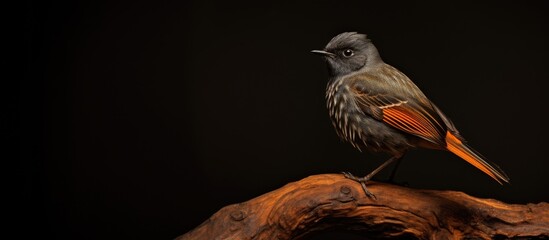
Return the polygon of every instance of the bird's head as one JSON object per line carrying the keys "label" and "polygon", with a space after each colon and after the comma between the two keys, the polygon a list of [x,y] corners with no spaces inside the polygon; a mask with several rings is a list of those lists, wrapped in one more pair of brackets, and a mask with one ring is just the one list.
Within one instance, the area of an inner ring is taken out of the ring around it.
{"label": "bird's head", "polygon": [[327,61],[329,72],[332,77],[336,77],[345,75],[361,69],[364,67],[373,66],[381,62],[382,62],[377,50],[365,34],[361,34],[354,32],[344,32],[334,37],[326,46],[323,50],[314,50],[311,52],[320,55]]}

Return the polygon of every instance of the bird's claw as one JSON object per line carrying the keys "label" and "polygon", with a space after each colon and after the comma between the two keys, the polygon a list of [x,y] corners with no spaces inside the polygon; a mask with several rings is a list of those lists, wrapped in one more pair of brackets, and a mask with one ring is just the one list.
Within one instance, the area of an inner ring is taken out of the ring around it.
{"label": "bird's claw", "polygon": [[355,181],[361,184],[361,186],[366,195],[374,200],[377,200],[376,196],[368,190],[366,186],[366,182],[369,181],[369,178],[365,177],[357,177],[352,174],[349,172],[342,172],[345,178]]}

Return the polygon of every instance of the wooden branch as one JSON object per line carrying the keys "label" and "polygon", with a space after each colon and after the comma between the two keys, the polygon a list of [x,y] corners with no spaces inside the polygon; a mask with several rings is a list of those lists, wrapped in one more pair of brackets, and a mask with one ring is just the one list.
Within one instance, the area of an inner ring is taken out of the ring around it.
{"label": "wooden branch", "polygon": [[520,205],[508,204],[493,199],[480,199],[455,191],[420,190],[393,185],[373,182],[368,184],[370,191],[376,195],[377,201],[366,197],[359,184],[345,178],[340,174],[325,174],[311,176],[245,202],[224,207],[195,229],[177,238],[177,240],[202,239],[297,239],[311,232],[327,229],[343,229],[353,231],[374,238],[388,238],[399,237],[423,239],[504,239],[513,237],[536,238],[549,238],[549,203],[544,203]]}

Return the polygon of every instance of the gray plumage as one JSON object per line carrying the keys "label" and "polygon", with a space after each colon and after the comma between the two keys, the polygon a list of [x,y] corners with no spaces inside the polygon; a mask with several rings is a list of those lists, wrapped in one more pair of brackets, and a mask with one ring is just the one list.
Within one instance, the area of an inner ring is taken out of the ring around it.
{"label": "gray plumage", "polygon": [[377,49],[365,34],[361,34],[354,32],[347,32],[335,36],[326,46],[323,50],[316,50],[312,52],[323,56],[327,63],[329,75],[329,80],[326,92],[327,103],[329,114],[337,134],[356,148],[360,150],[380,151],[389,153],[393,157],[366,177],[358,178],[346,173],[347,177],[361,182],[365,192],[372,196],[366,189],[364,183],[389,163],[400,159],[408,149],[418,147],[450,151],[467,161],[501,183],[510,180],[497,166],[486,161],[482,156],[466,145],[465,141],[449,118],[442,113],[407,76],[395,68],[385,63],[381,58]]}

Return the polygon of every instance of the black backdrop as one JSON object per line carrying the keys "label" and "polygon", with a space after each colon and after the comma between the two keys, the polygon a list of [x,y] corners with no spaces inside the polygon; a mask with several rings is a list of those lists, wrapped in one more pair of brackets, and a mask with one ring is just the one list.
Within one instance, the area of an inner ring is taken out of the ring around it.
{"label": "black backdrop", "polygon": [[7,171],[13,173],[6,183],[12,191],[11,229],[22,238],[39,236],[48,239],[171,239],[195,227],[223,206],[244,201],[312,174],[351,171],[356,174],[366,174],[388,156],[360,153],[338,139],[329,121],[324,100],[327,73],[323,62],[308,51],[322,47],[335,35],[344,31],[366,32],[377,46],[384,60],[407,74],[452,119],[472,146],[505,169],[511,179],[511,185],[501,186],[451,153],[420,150],[409,152],[396,178],[418,188],[459,190],[478,197],[494,198],[513,203],[549,201],[547,170],[549,163],[545,154],[548,132],[546,83],[549,79],[548,19],[546,3],[440,3],[361,1],[357,2],[331,1],[248,3],[189,1],[91,1],[87,3],[48,1],[29,1],[11,29],[16,33],[10,37],[22,47],[6,64],[18,73],[15,81],[6,81],[8,109],[16,110],[2,121],[11,131],[3,135],[11,141],[7,147],[16,153],[17,161],[5,161]]}

